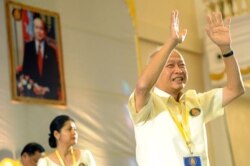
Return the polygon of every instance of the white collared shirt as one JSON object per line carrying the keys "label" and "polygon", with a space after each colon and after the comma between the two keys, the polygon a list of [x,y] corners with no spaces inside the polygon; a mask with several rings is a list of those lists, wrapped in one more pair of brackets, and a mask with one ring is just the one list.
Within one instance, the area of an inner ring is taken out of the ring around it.
{"label": "white collared shirt", "polygon": [[136,158],[139,166],[184,166],[183,157],[189,154],[189,150],[186,145],[186,143],[179,130],[172,118],[168,110],[176,110],[181,108],[180,105],[183,103],[188,111],[193,108],[197,108],[200,110],[200,114],[196,116],[189,115],[189,124],[191,135],[191,140],[194,145],[193,151],[202,157],[203,162],[203,166],[209,166],[207,154],[207,141],[206,136],[205,123],[219,116],[223,115],[224,109],[222,106],[222,89],[216,89],[203,93],[198,94],[193,90],[188,91],[182,95],[179,102],[174,101],[170,95],[163,91],[155,87],[151,93],[151,96],[148,102],[139,113],[136,113],[135,104],[134,93],[131,94],[129,101],[129,111],[134,124],[136,144]]}

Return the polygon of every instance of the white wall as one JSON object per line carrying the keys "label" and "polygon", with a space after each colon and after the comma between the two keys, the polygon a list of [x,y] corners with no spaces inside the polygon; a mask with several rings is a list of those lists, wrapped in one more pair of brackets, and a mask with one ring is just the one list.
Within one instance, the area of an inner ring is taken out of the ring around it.
{"label": "white wall", "polygon": [[[65,108],[34,104],[12,103],[10,93],[10,76],[8,58],[7,34],[5,20],[5,9],[4,1],[0,0],[0,69],[1,73],[0,82],[0,161],[3,156],[19,157],[20,150],[28,141],[36,141],[44,145],[47,151],[51,151],[47,142],[49,129],[48,128],[50,122],[56,115],[65,113],[73,117],[77,122],[79,134],[79,138],[78,147],[90,149],[95,157],[98,165],[121,166],[135,165],[134,152],[135,147],[133,129],[126,107],[129,94],[133,89],[137,74],[134,38],[134,32],[126,4],[122,1],[112,0],[106,1],[90,0],[75,0],[71,1],[63,0],[58,1],[54,0],[20,0],[19,2],[57,12],[59,13],[61,20],[62,42],[67,100],[67,107]],[[10,154],[3,149],[7,149],[12,154]]]}

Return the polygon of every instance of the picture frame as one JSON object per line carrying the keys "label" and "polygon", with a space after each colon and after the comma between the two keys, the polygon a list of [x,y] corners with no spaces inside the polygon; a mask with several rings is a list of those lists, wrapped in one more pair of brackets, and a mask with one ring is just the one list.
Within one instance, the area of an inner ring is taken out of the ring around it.
{"label": "picture frame", "polygon": [[9,0],[6,0],[6,22],[8,34],[9,57],[10,67],[11,92],[13,101],[31,103],[62,105],[66,105],[66,96],[63,65],[62,42],[60,22],[60,18],[58,13]]}

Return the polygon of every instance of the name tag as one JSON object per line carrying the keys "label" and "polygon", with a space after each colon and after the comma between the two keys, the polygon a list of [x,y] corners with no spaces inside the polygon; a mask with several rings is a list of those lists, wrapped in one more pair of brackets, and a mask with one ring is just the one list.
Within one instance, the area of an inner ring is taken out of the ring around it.
{"label": "name tag", "polygon": [[186,156],[182,159],[184,159],[184,166],[202,166],[202,161],[201,156],[195,155],[191,155],[193,156]]}

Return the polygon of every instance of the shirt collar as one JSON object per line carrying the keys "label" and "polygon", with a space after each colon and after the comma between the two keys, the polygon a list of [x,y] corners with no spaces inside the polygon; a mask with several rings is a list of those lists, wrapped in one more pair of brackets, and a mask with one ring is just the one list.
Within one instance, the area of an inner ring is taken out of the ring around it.
{"label": "shirt collar", "polygon": [[43,49],[45,42],[44,41],[40,42],[36,40],[35,41],[37,49],[38,49],[39,43],[42,49]]}
{"label": "shirt collar", "polygon": [[154,87],[153,92],[157,94],[158,96],[163,97],[169,98],[170,96],[170,94],[166,93],[166,92],[156,87]]}
{"label": "shirt collar", "polygon": [[[173,97],[171,95],[164,91],[156,87],[154,87],[153,92],[159,96],[162,97],[168,98]],[[181,100],[183,98],[184,94],[182,92],[180,99]]]}

